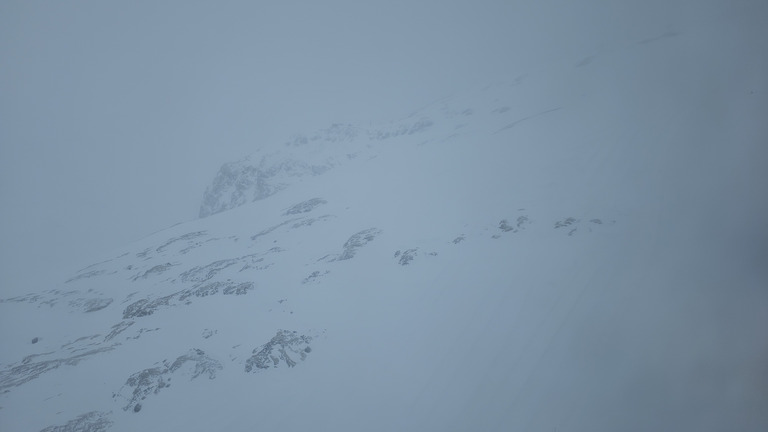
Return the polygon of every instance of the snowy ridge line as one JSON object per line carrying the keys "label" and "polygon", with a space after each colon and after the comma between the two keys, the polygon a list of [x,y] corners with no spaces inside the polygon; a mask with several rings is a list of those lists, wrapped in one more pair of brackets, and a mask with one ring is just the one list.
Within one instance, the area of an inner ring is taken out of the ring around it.
{"label": "snowy ridge line", "polygon": [[429,105],[401,120],[370,127],[363,127],[350,124],[336,123],[310,134],[296,134],[275,151],[269,152],[263,151],[255,153],[240,160],[224,164],[205,191],[199,214],[202,218],[269,197],[291,186],[304,177],[319,176],[341,165],[371,158],[376,156],[378,146],[387,141],[426,135],[433,135],[427,141],[440,141],[457,134],[441,130],[457,120],[464,121],[476,112],[470,107],[454,107],[445,99]]}

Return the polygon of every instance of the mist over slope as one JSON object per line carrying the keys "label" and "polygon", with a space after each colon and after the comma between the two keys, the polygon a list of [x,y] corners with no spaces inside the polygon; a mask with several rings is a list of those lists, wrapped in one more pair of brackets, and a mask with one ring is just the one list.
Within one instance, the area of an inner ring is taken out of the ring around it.
{"label": "mist over slope", "polygon": [[766,234],[762,219],[768,206],[760,185],[767,184],[764,115],[768,110],[764,77],[744,73],[738,81],[721,80],[728,61],[740,64],[739,53],[696,54],[701,43],[715,37],[704,27],[654,33],[606,51],[596,50],[473,92],[445,98],[394,121],[375,125],[337,124],[263,147],[247,158],[224,165],[203,196],[199,219],[155,233],[74,274],[54,289],[1,300],[0,312],[17,326],[3,330],[0,357],[0,424],[3,430],[346,430],[764,430],[768,423],[768,343],[762,335],[768,326]]}

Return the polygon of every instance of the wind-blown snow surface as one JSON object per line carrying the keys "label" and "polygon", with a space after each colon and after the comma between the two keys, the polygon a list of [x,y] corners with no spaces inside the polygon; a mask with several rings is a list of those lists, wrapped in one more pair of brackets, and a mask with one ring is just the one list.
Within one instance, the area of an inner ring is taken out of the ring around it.
{"label": "wind-blown snow surface", "polygon": [[[264,169],[268,193],[256,194],[252,182],[222,181],[208,189],[200,219],[149,236],[80,271],[54,289],[1,301],[0,310],[15,327],[3,329],[0,357],[0,415],[2,430],[374,430],[764,430],[768,425],[768,362],[765,228],[761,226],[767,203],[757,184],[764,180],[766,91],[762,77],[730,83],[716,90],[706,86],[708,61],[678,57],[700,34],[659,33],[604,53],[586,53],[574,62],[530,73],[474,94],[445,99],[389,126],[338,125],[234,165]],[[336,140],[310,139],[335,130],[353,131]],[[399,125],[416,121],[423,125],[412,133]],[[407,131],[383,137],[370,130]],[[284,168],[293,160],[297,175]]]}

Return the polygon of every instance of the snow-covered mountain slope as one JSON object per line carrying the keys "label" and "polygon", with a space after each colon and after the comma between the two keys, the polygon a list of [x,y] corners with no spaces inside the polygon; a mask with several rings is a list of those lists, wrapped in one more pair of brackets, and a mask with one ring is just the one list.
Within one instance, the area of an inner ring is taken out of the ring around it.
{"label": "snow-covered mountain slope", "polygon": [[3,329],[0,356],[0,415],[2,430],[107,431],[162,430],[542,430],[765,430],[768,344],[763,336],[768,320],[762,220],[767,203],[755,185],[766,178],[760,167],[765,135],[759,115],[766,110],[764,81],[727,83],[729,107],[712,106],[718,99],[699,86],[705,61],[678,57],[698,35],[663,33],[603,53],[591,54],[478,91],[441,100],[389,126],[336,125],[225,166],[204,196],[200,219],[153,234],[78,272],[55,288],[1,301],[0,311],[15,327]]}

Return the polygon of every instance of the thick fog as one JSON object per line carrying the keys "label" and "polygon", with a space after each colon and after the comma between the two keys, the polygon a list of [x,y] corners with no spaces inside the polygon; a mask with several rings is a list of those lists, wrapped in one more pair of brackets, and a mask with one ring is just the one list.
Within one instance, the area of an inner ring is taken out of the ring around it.
{"label": "thick fog", "polygon": [[222,163],[239,158],[262,146],[285,141],[293,133],[311,131],[334,122],[358,122],[392,120],[450,93],[511,76],[536,62],[557,56],[561,48],[551,40],[532,45],[527,33],[554,35],[556,15],[508,2],[383,2],[376,4],[355,1],[219,2],[136,2],[122,3],[5,1],[0,6],[0,164],[2,202],[2,289],[4,294],[43,288],[38,283],[57,281],[69,270],[121,245],[178,222],[196,218],[203,191]]}
{"label": "thick fog", "polygon": [[[755,15],[730,3],[672,2],[595,2],[580,5],[564,1],[532,2],[389,2],[372,5],[351,1],[319,2],[132,2],[128,4],[10,1],[0,6],[1,112],[3,280],[4,290],[31,289],[32,278],[40,277],[41,262],[50,273],[77,264],[125,242],[195,216],[202,192],[221,163],[237,158],[262,145],[279,142],[292,133],[325,126],[331,122],[389,120],[453,92],[516,76],[552,63],[574,61],[576,56],[645,36],[649,27],[662,32],[683,28],[687,22],[720,16],[731,21],[731,31],[742,32],[741,23],[754,24]],[[753,24],[743,29],[745,51],[756,43]]]}
{"label": "thick fog", "polygon": [[219,2],[145,2],[113,3],[5,1],[0,6],[0,182],[2,201],[2,287],[4,294],[42,288],[39,284],[61,280],[62,273],[146,234],[195,217],[203,191],[222,163],[242,157],[258,147],[282,142],[293,133],[311,131],[334,122],[391,121],[441,97],[561,64],[577,62],[587,53],[610,50],[653,34],[684,30],[689,23],[723,18],[730,33],[727,38],[743,39],[745,52],[752,52],[759,41],[756,2],[650,2],[486,1],[480,2],[396,1],[373,4],[355,1]]}
{"label": "thick fog", "polygon": [[[82,268],[153,232],[197,218],[202,196],[220,166],[262,148],[277,147],[296,133],[310,132],[337,122],[360,124],[397,120],[441,98],[526,76],[582,68],[609,54],[622,74],[594,76],[602,91],[595,96],[580,88],[537,89],[536,98],[606,98],[590,106],[615,106],[585,127],[582,142],[608,136],[620,144],[592,157],[608,161],[599,173],[576,173],[628,181],[627,185],[608,184],[582,193],[585,198],[608,194],[629,209],[632,202],[658,204],[639,226],[650,236],[627,233],[629,258],[597,274],[594,285],[611,282],[611,290],[576,301],[540,358],[542,371],[556,370],[569,381],[554,382],[533,373],[521,384],[546,383],[547,389],[529,389],[556,407],[571,408],[574,424],[641,430],[696,424],[708,431],[737,423],[757,429],[765,422],[768,347],[762,341],[768,308],[768,230],[765,226],[768,202],[768,120],[760,127],[760,117],[768,118],[768,4],[763,0],[537,1],[324,1],[37,2],[3,1],[0,10],[0,297],[45,290]],[[493,397],[504,390],[489,383],[485,388],[463,383],[480,397],[451,414],[465,431],[479,424],[492,431],[508,406]],[[622,49],[678,37],[684,50],[659,54],[657,64],[640,65],[628,72],[632,59]],[[604,418],[592,419],[595,399],[606,403]],[[434,182],[451,173],[420,166]],[[535,395],[516,406],[538,408]],[[554,105],[521,121],[558,110]],[[639,161],[611,168],[610,161]],[[460,167],[479,174],[486,167]],[[574,183],[592,185],[600,182],[575,179]],[[605,380],[590,388],[592,376]]]}

